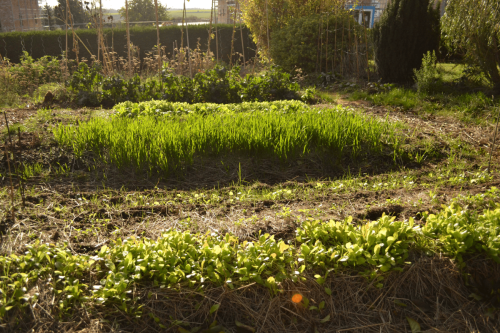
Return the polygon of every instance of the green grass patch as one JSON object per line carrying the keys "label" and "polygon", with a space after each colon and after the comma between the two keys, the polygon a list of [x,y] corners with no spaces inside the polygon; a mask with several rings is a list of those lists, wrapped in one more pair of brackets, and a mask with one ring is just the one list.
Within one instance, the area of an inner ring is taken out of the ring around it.
{"label": "green grass patch", "polygon": [[284,162],[314,153],[323,155],[334,163],[340,162],[343,157],[355,158],[369,154],[382,154],[385,146],[389,146],[394,159],[399,150],[398,138],[396,129],[398,125],[351,112],[341,107],[320,110],[311,108],[300,102],[243,103],[223,106],[215,104],[196,104],[192,105],[155,101],[137,104],[123,104],[117,106],[117,115],[110,118],[94,118],[76,127],[61,125],[54,130],[55,139],[62,145],[72,147],[76,155],[80,156],[86,151],[93,151],[103,159],[120,167],[129,166],[167,174],[178,170],[184,165],[193,163],[195,158],[212,157],[218,158],[234,154],[241,154],[258,158],[272,158]]}

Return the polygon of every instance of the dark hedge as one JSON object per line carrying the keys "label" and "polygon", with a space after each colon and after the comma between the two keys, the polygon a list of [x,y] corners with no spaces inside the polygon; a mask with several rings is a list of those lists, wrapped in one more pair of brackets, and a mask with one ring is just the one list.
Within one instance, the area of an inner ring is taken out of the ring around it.
{"label": "dark hedge", "polygon": [[[60,56],[65,49],[65,30],[56,31],[42,31],[20,32],[0,33],[0,54],[15,63],[19,62],[23,50],[27,51],[33,58],[37,59],[46,55],[55,56]],[[157,44],[156,27],[132,27],[130,31],[131,42],[140,48],[141,58]],[[219,46],[219,59],[229,63],[231,49],[232,25],[217,25],[219,30],[218,34]],[[167,51],[171,56],[173,49],[173,45],[177,40],[177,46],[181,46],[181,26],[176,26],[160,27],[160,43],[167,47]],[[208,37],[209,25],[189,25],[189,41],[191,49],[195,49],[199,38],[202,51],[206,51]],[[96,29],[80,29],[75,31],[93,55],[97,54],[97,42]],[[114,50],[120,56],[127,57],[126,28],[114,28]],[[246,59],[254,58],[256,47],[251,38],[249,29],[244,25],[243,30],[243,38],[245,46],[245,53]],[[241,36],[238,25],[234,42],[234,53],[242,53]],[[68,31],[68,58],[75,59],[75,53],[71,51],[73,43],[71,31]],[[91,55],[80,43],[79,50],[79,57],[90,59]],[[111,47],[112,29],[105,29],[107,44]],[[216,55],[216,44],[215,39],[211,41],[211,51]],[[184,45],[186,46],[186,36],[184,32]],[[233,56],[234,61],[238,56]]]}

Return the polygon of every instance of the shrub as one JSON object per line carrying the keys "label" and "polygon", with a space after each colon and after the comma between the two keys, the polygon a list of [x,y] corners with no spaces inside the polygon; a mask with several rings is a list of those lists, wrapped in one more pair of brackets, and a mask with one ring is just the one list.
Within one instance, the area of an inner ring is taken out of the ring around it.
{"label": "shrub", "polygon": [[486,77],[493,86],[496,91],[500,93],[500,24],[500,9],[498,0],[485,0],[481,1],[459,0],[449,0],[447,5],[445,14],[442,19],[443,35],[450,49],[455,50],[463,51],[466,55],[465,59],[467,63],[481,68]]}
{"label": "shrub", "polygon": [[434,50],[432,53],[429,50],[424,56],[422,60],[422,66],[420,70],[414,69],[415,80],[418,86],[418,92],[429,93],[434,92],[438,89],[441,84],[439,77],[438,71],[436,66],[437,58]]}
{"label": "shrub", "polygon": [[[305,73],[311,73],[319,70],[318,59],[318,43],[320,32],[318,27],[322,26],[323,36],[323,43],[326,44],[326,40],[327,16],[313,15],[294,20],[285,27],[272,33],[271,48],[271,55],[275,63],[283,67],[286,71],[291,72],[299,68]],[[323,63],[328,62],[330,69],[335,62],[336,72],[340,72],[340,66],[346,66],[351,57],[341,56],[341,52],[345,52],[348,47],[349,35],[348,26],[355,29],[359,35],[364,36],[361,25],[355,22],[351,15],[343,11],[339,11],[338,15],[330,15],[328,18],[328,26],[330,31],[334,31],[337,26],[336,32],[329,34],[328,45],[328,50],[336,50],[336,52],[329,51],[327,60],[321,57]],[[364,46],[359,44],[360,52],[364,53]],[[342,59],[345,63],[340,63]]]}
{"label": "shrub", "polygon": [[13,64],[7,63],[7,69],[11,76],[15,91],[20,94],[33,93],[38,86],[50,82],[59,82],[62,80],[61,67],[58,59],[50,56],[45,56],[35,61],[26,51],[23,51],[19,64]]}
{"label": "shrub", "polygon": [[394,0],[389,3],[380,20],[375,26],[373,31],[375,48],[375,60],[378,72],[383,82],[406,83],[413,81],[413,69],[421,67],[422,57],[427,51],[438,49],[440,36],[439,25],[439,12],[432,8],[433,1],[427,0]]}

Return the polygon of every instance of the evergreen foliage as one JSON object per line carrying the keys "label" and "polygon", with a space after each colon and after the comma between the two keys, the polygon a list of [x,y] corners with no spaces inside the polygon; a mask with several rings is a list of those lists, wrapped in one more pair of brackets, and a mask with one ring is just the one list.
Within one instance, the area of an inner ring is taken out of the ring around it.
{"label": "evergreen foliage", "polygon": [[413,70],[421,67],[423,55],[428,51],[438,50],[440,38],[439,11],[433,8],[434,0],[392,0],[388,5],[381,18],[374,28],[375,60],[379,75],[384,82],[407,83],[413,80]]}
{"label": "evergreen foliage", "polygon": [[[72,16],[73,24],[89,23],[91,18],[90,17],[90,9],[87,1],[84,8],[84,3],[77,0],[68,0],[69,8],[71,16]],[[58,0],[58,5],[54,7],[55,15],[57,19],[57,23],[55,24],[61,25],[65,23],[66,19],[66,12],[67,4],[66,0]],[[70,24],[70,21],[68,17],[68,24]]]}

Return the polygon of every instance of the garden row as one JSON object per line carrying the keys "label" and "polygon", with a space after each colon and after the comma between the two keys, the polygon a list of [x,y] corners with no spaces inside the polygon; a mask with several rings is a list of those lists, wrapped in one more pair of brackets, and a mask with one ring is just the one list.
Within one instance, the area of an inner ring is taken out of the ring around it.
{"label": "garden row", "polygon": [[[52,286],[55,299],[63,313],[75,305],[87,302],[106,303],[118,303],[124,310],[131,299],[131,288],[144,283],[162,288],[195,288],[201,293],[210,286],[227,285],[230,289],[255,282],[277,292],[284,280],[301,281],[306,274],[315,274],[316,282],[321,285],[330,272],[338,272],[350,269],[378,282],[377,287],[383,287],[383,272],[402,270],[405,265],[411,265],[408,259],[410,253],[442,254],[456,260],[462,268],[465,264],[464,255],[486,256],[498,262],[500,251],[500,206],[480,214],[469,211],[455,202],[435,215],[427,215],[423,227],[412,221],[396,221],[394,217],[385,216],[364,225],[353,225],[350,218],[340,222],[326,222],[310,219],[301,224],[294,241],[278,240],[267,234],[260,234],[254,242],[242,241],[232,235],[204,234],[194,234],[172,230],[166,231],[158,240],[130,238],[116,241],[101,247],[97,255],[74,254],[65,245],[45,244],[36,243],[27,247],[25,254],[0,257],[0,268],[3,274],[0,284],[0,317],[13,308],[34,302],[39,295],[28,292],[36,281],[44,282]],[[500,192],[495,187],[486,192],[498,199]],[[484,198],[483,193],[471,198],[476,201]],[[324,288],[325,294],[332,294],[330,288]]]}
{"label": "garden row", "polygon": [[277,67],[273,67],[263,75],[257,76],[247,75],[243,78],[239,75],[240,67],[236,66],[231,69],[219,66],[201,73],[197,73],[193,78],[175,75],[167,69],[163,70],[161,77],[161,82],[155,78],[143,79],[137,74],[132,78],[126,79],[119,75],[103,77],[101,65],[95,64],[89,68],[86,63],[81,63],[69,81],[68,88],[74,95],[78,104],[91,106],[104,105],[110,106],[125,101],[139,102],[152,100],[164,100],[172,102],[201,103],[209,102],[222,104],[231,103],[238,103],[248,101],[268,101],[301,99],[298,93],[299,85],[293,82],[290,75]]}
{"label": "garden row", "polygon": [[130,166],[153,173],[164,175],[177,172],[197,159],[215,157],[220,158],[235,155],[251,156],[256,159],[269,158],[282,163],[314,154],[321,156],[336,167],[344,157],[352,159],[372,155],[390,154],[395,160],[399,153],[397,129],[399,125],[360,115],[341,107],[319,110],[297,101],[283,102],[228,104],[230,105],[169,103],[162,100],[134,104],[127,102],[116,106],[117,113],[109,118],[94,118],[77,126],[61,125],[54,130],[55,139],[62,145],[71,147],[77,157],[90,150],[103,160],[121,167]]}

